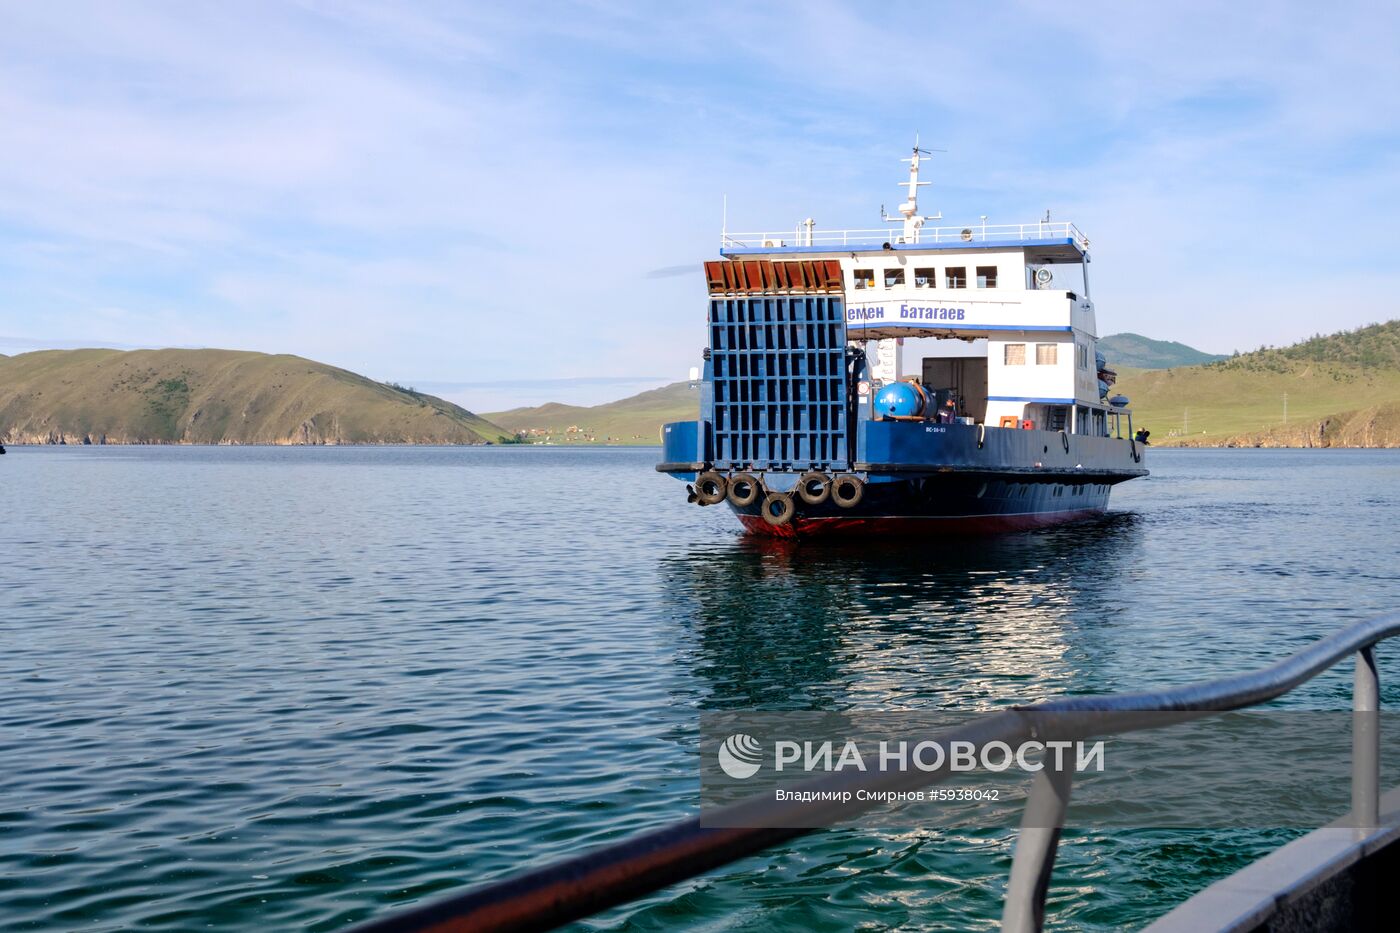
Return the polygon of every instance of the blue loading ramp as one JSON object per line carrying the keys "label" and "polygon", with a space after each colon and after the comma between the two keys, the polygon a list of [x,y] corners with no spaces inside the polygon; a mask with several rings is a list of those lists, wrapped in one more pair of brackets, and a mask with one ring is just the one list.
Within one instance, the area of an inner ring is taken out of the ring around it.
{"label": "blue loading ramp", "polygon": [[712,361],[713,409],[708,415],[714,429],[714,465],[720,469],[784,470],[809,469],[838,470],[849,469],[844,304],[840,295],[766,295],[711,298],[709,310],[709,340]]}

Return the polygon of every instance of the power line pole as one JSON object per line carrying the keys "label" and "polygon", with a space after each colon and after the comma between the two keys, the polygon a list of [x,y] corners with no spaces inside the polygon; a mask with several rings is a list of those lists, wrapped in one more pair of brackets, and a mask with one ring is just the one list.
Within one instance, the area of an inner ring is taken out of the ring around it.
{"label": "power line pole", "polygon": [[1283,395],[1283,423],[1287,425],[1288,417],[1288,396],[1286,392]]}
{"label": "power line pole", "polygon": [[1189,408],[1185,408],[1183,414],[1183,434],[1189,434]]}

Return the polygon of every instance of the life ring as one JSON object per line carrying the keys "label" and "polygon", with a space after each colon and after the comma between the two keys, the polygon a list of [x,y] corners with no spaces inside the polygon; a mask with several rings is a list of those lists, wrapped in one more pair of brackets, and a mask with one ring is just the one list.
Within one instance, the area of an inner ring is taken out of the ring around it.
{"label": "life ring", "polygon": [[819,471],[810,471],[800,475],[795,488],[797,494],[802,501],[810,505],[818,505],[827,501],[831,495],[831,480],[823,473]]}
{"label": "life ring", "polygon": [[858,475],[846,473],[837,475],[833,479],[831,485],[831,497],[835,504],[843,508],[852,508],[861,502],[863,498],[865,483]]}
{"label": "life ring", "polygon": [[727,491],[727,481],[723,475],[712,470],[701,473],[695,480],[695,494],[698,502],[703,505],[712,505],[720,503],[725,499]]}
{"label": "life ring", "polygon": [[761,513],[765,522],[776,527],[787,524],[793,517],[795,513],[795,505],[792,499],[788,494],[780,492],[770,492],[765,497],[761,506]]}
{"label": "life ring", "polygon": [[762,483],[753,475],[746,472],[740,472],[729,477],[727,495],[730,503],[737,507],[747,507],[757,500],[762,491]]}

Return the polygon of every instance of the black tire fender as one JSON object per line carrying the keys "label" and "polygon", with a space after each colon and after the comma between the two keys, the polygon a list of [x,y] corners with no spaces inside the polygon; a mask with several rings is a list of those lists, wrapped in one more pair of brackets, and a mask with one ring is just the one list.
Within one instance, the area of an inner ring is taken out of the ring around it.
{"label": "black tire fender", "polygon": [[859,504],[863,498],[865,483],[858,475],[846,473],[835,476],[831,484],[831,496],[836,505],[843,508],[851,508]]}
{"label": "black tire fender", "polygon": [[776,527],[787,524],[795,515],[796,507],[791,496],[781,492],[770,492],[765,497],[761,506],[761,513],[763,518],[767,523]]}
{"label": "black tire fender", "polygon": [[701,505],[713,505],[724,501],[727,493],[728,485],[724,476],[716,471],[711,470],[703,472],[697,476],[694,486],[697,500]]}
{"label": "black tire fender", "polygon": [[759,479],[751,473],[741,472],[731,475],[728,479],[728,499],[731,504],[737,507],[746,507],[758,500],[763,491],[763,486]]}
{"label": "black tire fender", "polygon": [[802,474],[797,481],[795,492],[802,501],[810,505],[819,505],[830,499],[832,482],[830,478],[820,471],[810,471]]}

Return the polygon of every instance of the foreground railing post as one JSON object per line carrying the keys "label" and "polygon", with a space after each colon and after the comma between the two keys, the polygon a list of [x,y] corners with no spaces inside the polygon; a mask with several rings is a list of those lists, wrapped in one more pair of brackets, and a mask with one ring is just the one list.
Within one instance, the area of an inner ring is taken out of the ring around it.
{"label": "foreground railing post", "polygon": [[1353,708],[1352,812],[1358,829],[1375,829],[1379,822],[1379,769],[1380,747],[1379,720],[1379,680],[1374,657],[1374,646],[1368,646],[1357,652],[1354,685]]}
{"label": "foreground railing post", "polygon": [[1042,770],[1034,778],[1016,845],[1005,901],[1001,928],[1004,933],[1040,933],[1043,927],[1045,901],[1071,791],[1072,773],[1066,763],[1056,769],[1047,754]]}

